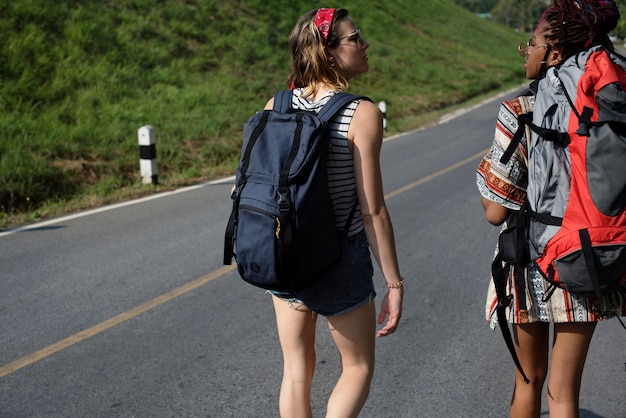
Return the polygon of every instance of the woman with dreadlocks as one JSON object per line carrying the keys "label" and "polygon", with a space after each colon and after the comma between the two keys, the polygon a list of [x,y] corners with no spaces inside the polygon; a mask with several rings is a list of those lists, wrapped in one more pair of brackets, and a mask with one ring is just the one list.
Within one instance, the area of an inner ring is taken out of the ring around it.
{"label": "woman with dreadlocks", "polygon": [[[510,273],[510,266],[502,262],[512,300],[506,311],[507,320],[512,323],[515,350],[526,377],[517,370],[510,410],[511,417],[540,417],[542,392],[549,371],[549,377],[546,390],[550,417],[579,417],[579,396],[583,370],[588,350],[597,321],[603,319],[603,315],[595,310],[593,298],[575,296],[558,287],[548,299],[549,285],[532,265],[523,270],[515,269]],[[492,147],[477,168],[477,185],[481,194],[486,220],[495,225],[503,225],[503,230],[517,224],[519,211],[525,199],[528,182],[528,149],[531,132],[527,126],[521,141],[508,163],[501,163],[500,159],[517,131],[519,115],[533,111],[537,82],[544,77],[555,77],[552,68],[556,68],[568,58],[593,46],[602,45],[609,51],[615,52],[607,33],[615,28],[620,15],[615,2],[607,0],[555,0],[543,14],[530,40],[519,45],[518,51],[525,60],[526,78],[534,80],[526,94],[501,104]],[[486,317],[493,329],[498,325],[497,313],[498,299],[495,283],[491,279],[486,306]],[[626,296],[622,295],[622,299],[612,305],[614,315],[626,316]],[[551,357],[549,337],[550,322],[554,324]]]}

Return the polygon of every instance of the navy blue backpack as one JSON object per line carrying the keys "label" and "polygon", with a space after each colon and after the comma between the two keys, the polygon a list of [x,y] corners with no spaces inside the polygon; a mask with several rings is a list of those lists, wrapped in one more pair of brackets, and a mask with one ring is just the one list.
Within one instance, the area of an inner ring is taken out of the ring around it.
{"label": "navy blue backpack", "polygon": [[344,241],[355,210],[355,205],[343,231],[337,229],[333,207],[328,188],[326,168],[326,156],[329,144],[329,131],[328,122],[335,114],[352,100],[366,98],[345,93],[336,94],[316,113],[291,108],[292,92],[287,90],[276,93],[272,110],[265,110],[254,115],[244,124],[244,140],[236,177],[236,186],[232,194],[233,207],[225,234],[224,264],[230,265],[234,255],[240,276],[249,283],[269,290],[292,290],[305,287],[317,276],[340,259]]}

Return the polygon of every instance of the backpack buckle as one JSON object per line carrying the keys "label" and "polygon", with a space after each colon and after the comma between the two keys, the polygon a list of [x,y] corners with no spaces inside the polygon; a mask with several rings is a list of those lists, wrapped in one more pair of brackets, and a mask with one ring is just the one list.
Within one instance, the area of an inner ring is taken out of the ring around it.
{"label": "backpack buckle", "polygon": [[245,185],[241,184],[234,188],[231,195],[231,199],[233,200],[237,200],[239,197],[244,186]]}
{"label": "backpack buckle", "polygon": [[277,192],[278,196],[278,200],[277,201],[279,208],[281,212],[289,211],[291,207],[290,201],[289,198],[289,193],[288,191],[283,193],[279,192]]}
{"label": "backpack buckle", "polygon": [[579,127],[575,134],[583,136],[590,136],[589,130],[589,126],[591,123],[591,118],[593,114],[593,109],[585,106],[583,109],[582,113],[579,118]]}

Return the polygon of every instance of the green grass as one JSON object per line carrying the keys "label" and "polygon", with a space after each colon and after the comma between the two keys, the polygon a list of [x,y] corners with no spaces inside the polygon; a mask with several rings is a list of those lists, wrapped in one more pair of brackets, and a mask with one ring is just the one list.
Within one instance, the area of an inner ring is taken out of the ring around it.
{"label": "green grass", "polygon": [[[300,15],[312,7],[307,1],[122,0],[81,1],[9,0],[0,7],[0,228],[66,212],[185,185],[232,173],[240,150],[243,121],[262,107],[274,91],[284,87],[289,68],[286,37]],[[349,90],[387,103],[388,135],[412,129],[429,122],[432,115],[481,95],[522,83],[524,73],[514,45],[527,37],[481,19],[454,5],[452,0],[408,1],[347,0],[341,4],[350,11],[369,43],[370,73],[352,81]],[[160,186],[140,185],[137,131],[143,125],[155,126]]]}

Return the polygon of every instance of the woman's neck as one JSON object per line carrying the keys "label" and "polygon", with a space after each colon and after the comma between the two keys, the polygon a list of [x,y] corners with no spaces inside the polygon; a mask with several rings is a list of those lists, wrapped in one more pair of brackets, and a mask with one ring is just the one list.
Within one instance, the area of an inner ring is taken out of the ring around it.
{"label": "woman's neck", "polygon": [[316,101],[326,95],[330,91],[339,91],[336,87],[332,85],[324,83],[325,84],[320,84],[316,85],[314,90],[309,86],[303,88],[303,95],[312,101]]}

